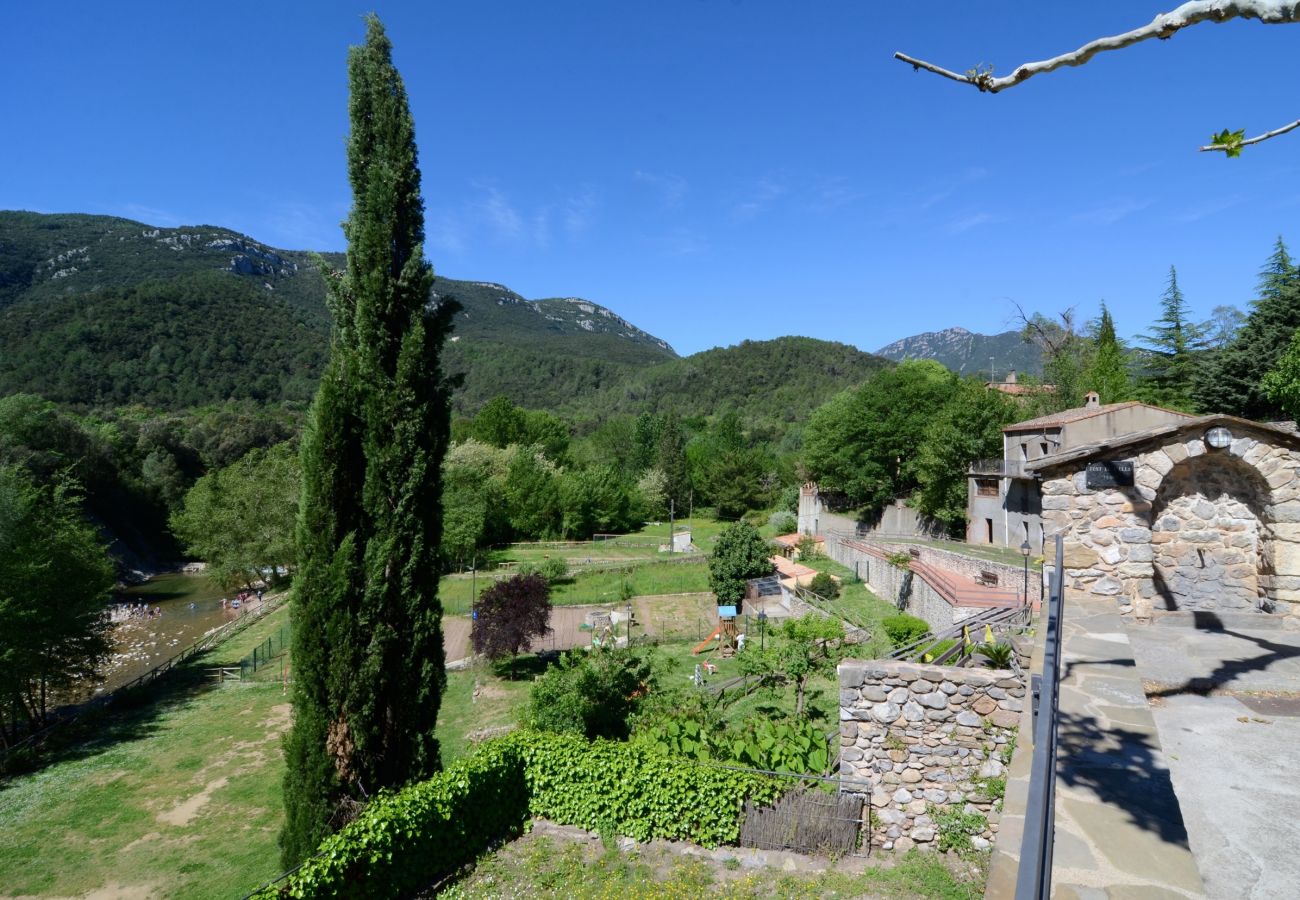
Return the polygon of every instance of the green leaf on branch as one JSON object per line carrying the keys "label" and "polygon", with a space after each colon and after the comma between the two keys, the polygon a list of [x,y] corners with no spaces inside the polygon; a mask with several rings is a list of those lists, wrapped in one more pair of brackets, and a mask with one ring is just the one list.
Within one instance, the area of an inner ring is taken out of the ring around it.
{"label": "green leaf on branch", "polygon": [[1222,149],[1228,158],[1239,157],[1242,151],[1245,138],[1245,129],[1234,131],[1225,130],[1211,137],[1211,145],[1217,149]]}

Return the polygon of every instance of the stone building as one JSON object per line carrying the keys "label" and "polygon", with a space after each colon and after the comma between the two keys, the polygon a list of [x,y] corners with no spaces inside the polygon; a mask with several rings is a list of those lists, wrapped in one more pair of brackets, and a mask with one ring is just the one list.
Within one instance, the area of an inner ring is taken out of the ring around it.
{"label": "stone building", "polygon": [[1023,469],[1038,481],[1046,535],[1064,534],[1063,565],[1067,595],[1114,597],[1120,605],[1134,604],[1138,610],[1265,610],[1300,615],[1300,436],[1291,425],[1268,424],[1220,415],[1191,417],[1097,441],[1027,462]]}
{"label": "stone building", "polygon": [[1031,465],[1098,442],[1194,418],[1188,414],[1133,401],[1101,405],[1096,393],[1089,393],[1084,406],[1009,425],[1003,429],[1003,459],[977,461],[969,470],[967,543],[1018,547],[1027,540],[1036,553],[1041,553],[1045,544],[1040,489]]}

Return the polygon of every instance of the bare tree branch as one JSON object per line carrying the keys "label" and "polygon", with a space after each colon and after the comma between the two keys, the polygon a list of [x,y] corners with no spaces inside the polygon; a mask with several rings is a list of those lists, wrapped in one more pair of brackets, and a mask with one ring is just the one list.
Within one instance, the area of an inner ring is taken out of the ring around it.
{"label": "bare tree branch", "polygon": [[[1167,13],[1160,14],[1149,24],[1122,34],[1096,39],[1073,51],[1045,60],[1021,64],[1009,75],[995,78],[991,71],[971,70],[960,74],[901,53],[895,53],[895,58],[913,66],[956,81],[970,84],[982,92],[995,93],[1017,85],[1038,74],[1050,72],[1062,67],[1083,65],[1099,53],[1125,48],[1152,38],[1167,39],[1179,30],[1204,22],[1222,22],[1237,18],[1256,19],[1265,24],[1291,24],[1300,22],[1300,0],[1192,0]],[[1213,146],[1201,149],[1219,149]]]}
{"label": "bare tree branch", "polygon": [[1281,127],[1257,136],[1228,144],[1219,143],[1202,146],[1198,149],[1202,152],[1212,151],[1227,152],[1247,146],[1255,144],[1286,133],[1300,127],[1300,119]]}

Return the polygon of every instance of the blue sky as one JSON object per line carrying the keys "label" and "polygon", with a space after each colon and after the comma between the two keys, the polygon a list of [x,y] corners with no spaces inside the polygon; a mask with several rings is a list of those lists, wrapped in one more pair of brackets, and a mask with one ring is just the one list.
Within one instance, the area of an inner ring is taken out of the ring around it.
{"label": "blue sky", "polygon": [[[1000,72],[1142,24],[1172,2],[890,4],[823,0],[641,0],[546,2],[377,2],[392,39],[416,117],[427,210],[427,253],[439,275],[503,282],[528,297],[583,296],[604,304],[685,352],[792,333],[845,341],[870,350],[908,334],[954,326],[991,333],[1013,326],[1014,303],[1047,313],[1074,305],[1087,318],[1104,298],[1126,335],[1148,328],[1173,263],[1191,307],[1203,317],[1221,303],[1246,304],[1277,234],[1300,246],[1300,132],[1252,148],[1238,161],[1194,151],[1213,130],[1245,127],[1251,135],[1294,120],[1300,28],[1241,22],[1202,26],[1036,79],[993,97],[892,61],[896,49],[960,71],[984,61]],[[338,249],[349,199],[345,176],[346,46],[363,38],[362,6],[343,2],[49,3],[11,4],[0,40],[0,208],[118,214],[156,225],[219,223],[281,248]]]}

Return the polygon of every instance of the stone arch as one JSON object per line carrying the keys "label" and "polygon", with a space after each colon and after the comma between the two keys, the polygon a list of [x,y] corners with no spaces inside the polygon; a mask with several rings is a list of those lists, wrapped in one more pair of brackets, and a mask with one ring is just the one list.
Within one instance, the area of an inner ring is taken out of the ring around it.
{"label": "stone arch", "polygon": [[1156,603],[1169,610],[1243,610],[1272,607],[1268,594],[1272,573],[1272,491],[1259,470],[1231,453],[1210,451],[1188,456],[1165,473],[1150,502],[1151,560],[1151,592]]}

